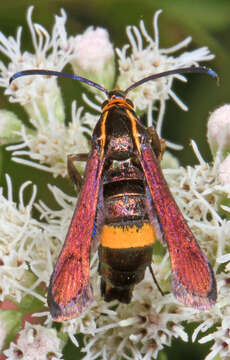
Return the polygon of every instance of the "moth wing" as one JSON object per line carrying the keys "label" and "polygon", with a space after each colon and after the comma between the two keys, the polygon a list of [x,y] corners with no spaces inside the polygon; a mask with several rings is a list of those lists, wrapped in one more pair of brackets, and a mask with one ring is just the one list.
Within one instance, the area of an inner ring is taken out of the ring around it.
{"label": "moth wing", "polygon": [[200,248],[194,237],[174,199],[163,176],[162,171],[149,143],[142,144],[139,153],[139,158],[151,196],[162,230],[164,238],[167,242],[170,255],[172,272],[172,290],[176,298],[184,304],[200,309],[208,309],[216,303],[216,283],[211,266],[206,256]]}
{"label": "moth wing", "polygon": [[48,303],[52,317],[56,321],[68,320],[80,314],[89,306],[93,299],[90,284],[90,244],[94,228],[101,177],[103,166],[103,160],[100,159],[96,146],[92,151],[86,166],[85,175],[83,183],[76,207],[63,247],[57,261],[55,268],[51,277],[48,293]]}

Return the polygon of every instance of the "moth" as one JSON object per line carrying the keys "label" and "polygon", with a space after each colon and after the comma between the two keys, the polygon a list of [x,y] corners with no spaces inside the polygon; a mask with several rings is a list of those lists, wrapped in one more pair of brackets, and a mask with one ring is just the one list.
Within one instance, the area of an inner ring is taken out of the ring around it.
{"label": "moth", "polygon": [[[128,93],[144,83],[175,74],[186,73],[206,73],[217,79],[216,73],[209,68],[193,67],[181,68],[149,76],[133,84],[124,91],[118,90],[109,91],[94,82],[79,76],[55,71],[37,69],[21,71],[13,75],[10,82],[21,76],[34,75],[50,75],[67,77],[83,82],[100,90],[107,95],[107,99],[102,105],[101,115],[93,131],[90,154],[74,154],[68,156],[68,171],[75,184],[81,188],[76,207],[64,244],[51,277],[48,293],[48,304],[54,321],[68,320],[81,314],[92,302],[93,296],[90,284],[90,250],[99,241],[99,273],[101,277],[101,293],[106,301],[117,300],[126,304],[131,301],[133,289],[143,278],[147,267],[151,269],[153,247],[159,230],[167,245],[170,255],[172,275],[171,285],[174,296],[184,304],[202,310],[210,309],[216,302],[216,282],[211,265],[195,239],[172,195],[164,178],[160,165],[163,149],[163,143],[153,128],[145,128],[141,123],[134,109],[134,104],[127,97]],[[83,180],[74,165],[74,161],[87,161]]]}

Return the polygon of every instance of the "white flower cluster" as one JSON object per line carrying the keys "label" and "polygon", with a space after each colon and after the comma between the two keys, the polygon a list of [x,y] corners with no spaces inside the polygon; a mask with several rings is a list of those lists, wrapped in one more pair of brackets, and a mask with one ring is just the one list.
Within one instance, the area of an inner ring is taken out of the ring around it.
{"label": "white flower cluster", "polygon": [[0,82],[0,86],[6,88],[5,94],[10,96],[10,101],[19,102],[21,105],[28,104],[29,108],[33,106],[33,100],[36,98],[43,98],[45,94],[49,94],[51,98],[55,92],[54,88],[57,87],[55,78],[50,78],[48,82],[46,77],[41,77],[38,81],[31,77],[22,79],[20,86],[15,86],[9,87],[9,78],[16,72],[28,69],[32,69],[43,68],[61,71],[69,61],[72,50],[67,42],[65,26],[66,18],[65,12],[63,10],[60,17],[56,15],[56,21],[51,36],[43,26],[32,22],[32,15],[33,7],[30,7],[27,14],[27,20],[32,39],[34,49],[34,53],[22,52],[21,45],[22,27],[18,28],[17,34],[15,39],[11,36],[7,39],[4,34],[0,32],[0,50],[10,61],[7,67],[2,61],[0,64],[0,69],[1,73]]}
{"label": "white flower cluster", "polygon": [[[126,305],[116,302],[107,303],[100,297],[97,253],[92,257],[90,275],[95,300],[86,311],[77,318],[63,323],[58,331],[51,328],[51,316],[44,310],[43,316],[49,316],[43,326],[28,324],[21,330],[16,344],[11,343],[4,353],[7,359],[35,359],[46,358],[61,359],[63,344],[60,340],[68,336],[77,346],[76,333],[84,334],[84,360],[90,360],[99,358],[112,360],[129,359],[145,360],[156,358],[165,345],[169,346],[174,338],[181,338],[184,342],[189,340],[183,324],[184,321],[200,322],[193,335],[194,342],[199,334],[200,342],[215,341],[206,360],[211,360],[218,354],[223,359],[230,358],[229,336],[230,328],[229,279],[230,265],[222,266],[230,260],[229,234],[230,230],[229,212],[230,187],[228,179],[229,170],[220,166],[223,159],[218,151],[213,164],[209,165],[202,158],[195,144],[192,145],[200,165],[185,168],[179,167],[175,159],[166,154],[163,164],[172,163],[164,172],[168,184],[190,227],[212,263],[218,283],[218,302],[212,311],[200,311],[180,305],[170,293],[162,298],[147,270],[144,280],[135,288],[131,304]],[[107,88],[112,87],[114,80],[114,52],[106,30],[89,28],[84,34],[75,38],[67,36],[65,28],[66,15],[64,11],[56,20],[51,36],[41,25],[32,23],[32,9],[30,7],[27,18],[34,46],[34,54],[21,51],[21,27],[15,39],[0,34],[0,51],[10,59],[8,66],[0,62],[0,86],[6,87],[5,94],[10,96],[10,101],[19,102],[27,110],[33,130],[19,125],[19,118],[11,138],[21,139],[21,143],[9,147],[13,152],[13,160],[51,172],[55,176],[66,176],[66,154],[88,152],[89,146],[84,134],[90,135],[97,118],[94,114],[84,112],[73,103],[71,120],[67,126],[64,122],[65,114],[61,92],[54,77],[42,76],[29,76],[15,80],[9,87],[9,79],[15,72],[30,69],[62,70],[69,62],[80,76],[91,75],[90,80],[108,79]],[[19,193],[19,204],[13,203],[12,184],[7,176],[8,196],[0,195],[0,301],[11,299],[19,304],[27,294],[46,304],[46,298],[36,289],[44,284],[46,289],[56,260],[63,243],[73,212],[76,200],[56,187],[49,186],[60,210],[51,210],[42,201],[35,204],[36,190],[34,186],[29,202],[25,204],[24,197],[29,188],[29,181],[22,186]],[[169,49],[159,49],[158,22],[159,10],[154,17],[154,39],[147,32],[143,22],[137,27],[128,27],[127,31],[130,44],[117,51],[119,59],[119,74],[116,84],[124,89],[136,81],[151,74],[184,66],[197,65],[199,61],[208,60],[213,57],[206,47],[174,57],[170,54],[187,46],[191,39],[187,39]],[[146,84],[129,94],[139,111],[148,111],[148,125],[152,124],[152,107],[159,103],[157,129],[160,135],[166,100],[171,96],[182,108],[187,109],[171,89],[174,77],[185,82],[184,76],[177,75]],[[159,283],[165,291],[170,291],[170,265],[168,251],[163,255],[154,256],[154,272]],[[92,48],[88,57],[87,68],[80,69],[90,40],[94,38],[95,56],[99,58],[96,68]],[[0,333],[6,337],[6,320],[0,317]],[[98,106],[85,97],[86,103],[97,111]],[[34,219],[32,210],[36,208],[40,215],[40,220]],[[205,336],[200,335],[217,324],[220,325]],[[10,138],[8,131],[3,141]],[[101,51],[95,52],[99,44]],[[23,159],[26,154],[31,160]],[[8,123],[4,117],[3,126]],[[224,211],[224,218],[219,214]],[[221,266],[225,271],[219,271]]]}
{"label": "white flower cluster", "polygon": [[[145,278],[135,289],[132,301],[130,305],[118,304],[117,302],[107,303],[100,297],[97,254],[91,260],[91,279],[94,295],[94,301],[90,307],[76,319],[63,323],[61,331],[68,334],[72,341],[77,345],[74,335],[81,333],[85,335],[85,347],[81,350],[86,353],[84,360],[100,358],[107,359],[148,359],[157,358],[158,353],[165,345],[170,346],[172,339],[180,337],[183,341],[188,341],[188,336],[182,323],[191,320],[200,323],[193,335],[194,342],[197,335],[208,330],[216,324],[223,322],[223,326],[227,327],[227,316],[229,316],[230,306],[228,301],[229,283],[229,270],[226,266],[226,273],[221,273],[216,275],[218,286],[218,302],[212,311],[201,312],[197,310],[183,306],[177,302],[171,293],[162,297],[156,288],[147,270]],[[200,153],[196,153],[202,162],[194,168],[190,167],[186,168],[180,167],[176,169],[165,169],[164,173],[170,188],[193,232],[206,252],[216,272],[220,264],[228,261],[230,222],[221,218],[218,214],[219,202],[218,194],[230,196],[230,189],[219,183],[216,171],[217,164],[210,166],[201,160]],[[46,220],[46,224],[43,228],[43,235],[47,240],[45,244],[48,259],[56,258],[59,251],[73,212],[75,200],[54,186],[50,188],[61,210],[51,210],[45,204],[35,205],[41,214],[41,218]],[[161,286],[169,290],[170,269],[168,253],[159,259],[154,257],[154,272]],[[212,359],[222,343],[223,349],[223,354],[230,354],[223,345],[228,332],[220,325],[215,332],[199,338],[201,343],[214,339],[216,345],[212,347],[208,360]],[[51,273],[50,264],[44,262],[40,273]],[[57,250],[50,246],[51,239],[58,239]],[[30,248],[31,257],[34,253],[34,249]],[[230,212],[230,208],[225,207],[225,211]],[[36,276],[40,275],[37,270]]]}
{"label": "white flower cluster", "polygon": [[[13,155],[12,159],[16,162],[31,166],[51,173],[55,176],[61,175],[61,176],[66,177],[67,173],[67,168],[66,164],[67,158],[67,154],[72,153],[77,153],[82,152],[87,153],[89,150],[88,142],[84,134],[90,133],[88,129],[81,124],[88,125],[88,128],[92,128],[93,124],[95,121],[95,116],[86,115],[82,116],[82,106],[77,109],[76,102],[73,102],[72,107],[72,120],[68,127],[62,122],[58,122],[54,114],[55,108],[55,104],[46,102],[46,108],[49,113],[49,119],[48,124],[44,119],[35,103],[35,108],[38,115],[38,119],[31,119],[31,124],[37,129],[36,136],[32,133],[30,133],[23,127],[20,133],[23,142],[18,144],[9,146],[7,149],[13,151],[12,155]],[[22,156],[29,156],[31,160],[24,159]],[[80,164],[77,170],[82,170],[82,166]],[[23,148],[29,148],[29,150],[25,149]]]}
{"label": "white flower cluster", "polygon": [[[47,267],[47,256],[46,251],[43,245],[45,240],[40,227],[36,220],[32,218],[31,214],[32,208],[36,195],[36,186],[33,187],[31,198],[27,205],[24,204],[23,193],[30,183],[29,181],[21,187],[19,195],[19,204],[14,203],[12,197],[12,185],[9,177],[7,177],[8,185],[8,198],[4,198],[1,188],[0,215],[0,258],[1,264],[0,268],[1,284],[0,301],[4,301],[7,296],[12,297],[15,301],[20,302],[25,294],[29,294],[34,296],[43,301],[46,300],[34,290],[43,280],[48,280],[48,276],[45,272],[44,263]],[[29,271],[29,266],[32,270],[33,274]],[[37,282],[34,274],[38,278]]]}
{"label": "white flower cluster", "polygon": [[47,328],[40,325],[33,325],[26,323],[24,329],[20,331],[18,339],[16,344],[12,342],[9,348],[4,353],[8,359],[14,360],[25,359],[37,360],[46,359],[58,360],[63,358],[61,351],[62,347],[61,344],[61,340],[58,338],[56,330]]}
{"label": "white flower cluster", "polygon": [[[135,26],[127,26],[127,33],[131,47],[131,55],[127,54],[130,46],[126,44],[121,50],[116,48],[119,59],[119,76],[117,82],[118,88],[125,89],[133,83],[147,76],[169,70],[187,66],[196,65],[201,61],[205,61],[213,59],[214,55],[210,54],[208,47],[203,47],[192,51],[184,52],[180,55],[176,57],[171,55],[187,46],[191,42],[192,38],[188,37],[178,44],[168,49],[160,49],[159,44],[158,16],[162,11],[160,10],[156,12],[153,21],[154,39],[148,34],[143,21],[140,22],[140,30]],[[148,82],[137,88],[129,94],[130,99],[133,101],[138,110],[142,112],[150,107],[151,110],[156,102],[159,102],[158,117],[156,123],[156,130],[161,137],[161,130],[163,118],[165,110],[165,101],[171,97],[183,110],[188,110],[187,106],[181,101],[172,89],[173,81],[174,78],[186,82],[186,78],[182,75],[177,75]],[[148,125],[150,126],[153,124],[151,116],[152,110],[149,114]]]}

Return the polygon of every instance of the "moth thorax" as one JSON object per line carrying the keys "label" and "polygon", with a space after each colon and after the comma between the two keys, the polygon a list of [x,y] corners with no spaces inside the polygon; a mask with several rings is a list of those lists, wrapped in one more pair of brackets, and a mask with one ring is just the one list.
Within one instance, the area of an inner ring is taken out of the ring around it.
{"label": "moth thorax", "polygon": [[115,136],[112,135],[109,139],[109,143],[108,152],[109,154],[111,159],[115,159],[120,160],[127,159],[133,152],[133,142],[130,136],[127,135]]}

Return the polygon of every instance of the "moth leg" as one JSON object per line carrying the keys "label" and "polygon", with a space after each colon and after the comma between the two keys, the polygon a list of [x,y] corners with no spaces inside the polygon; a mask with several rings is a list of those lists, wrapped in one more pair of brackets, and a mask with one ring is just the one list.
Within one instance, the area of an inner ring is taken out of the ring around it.
{"label": "moth leg", "polygon": [[158,161],[161,161],[166,147],[164,139],[160,139],[156,131],[153,127],[148,127],[147,129],[148,139],[154,152],[156,157],[157,157]]}
{"label": "moth leg", "polygon": [[160,139],[161,147],[161,159],[162,159],[164,152],[166,148],[166,143],[164,139]]}
{"label": "moth leg", "polygon": [[152,268],[150,264],[149,267],[149,269],[152,276],[154,282],[157,288],[158,289],[162,296],[164,296],[164,293],[161,288],[157,281],[156,277],[155,276]]}
{"label": "moth leg", "polygon": [[88,159],[88,153],[82,153],[80,154],[71,154],[67,155],[67,169],[69,176],[71,180],[77,188],[78,190],[81,188],[82,182],[82,177],[81,175],[74,165],[74,162],[78,161],[82,161],[86,162]]}

